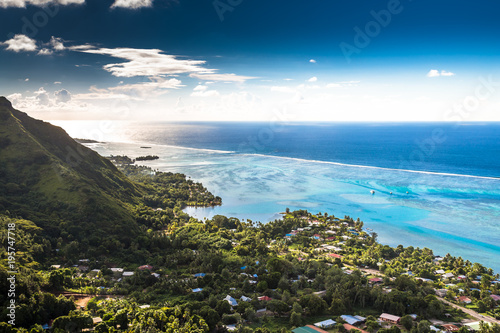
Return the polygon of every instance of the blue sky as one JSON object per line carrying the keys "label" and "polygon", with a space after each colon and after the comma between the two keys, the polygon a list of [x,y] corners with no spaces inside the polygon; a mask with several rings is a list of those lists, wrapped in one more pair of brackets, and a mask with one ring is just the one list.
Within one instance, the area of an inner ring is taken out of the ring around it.
{"label": "blue sky", "polygon": [[498,62],[500,51],[500,22],[497,18],[500,4],[490,1],[461,2],[442,0],[337,1],[313,0],[309,1],[211,0],[0,0],[0,95],[8,96],[16,107],[42,119],[202,120],[256,120],[319,121],[500,121],[500,73]]}

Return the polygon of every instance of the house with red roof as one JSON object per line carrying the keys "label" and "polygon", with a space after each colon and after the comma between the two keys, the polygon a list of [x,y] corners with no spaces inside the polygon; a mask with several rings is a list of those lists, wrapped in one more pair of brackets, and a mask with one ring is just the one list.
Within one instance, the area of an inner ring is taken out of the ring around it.
{"label": "house with red roof", "polygon": [[399,324],[400,320],[400,317],[398,316],[393,315],[386,313],[382,313],[379,318],[380,320],[394,324]]}
{"label": "house with red roof", "polygon": [[471,304],[472,302],[472,301],[469,297],[465,296],[460,296],[459,299],[460,303]]}
{"label": "house with red roof", "polygon": [[383,283],[383,279],[381,278],[376,278],[378,277],[369,279],[369,283],[374,284]]}
{"label": "house with red roof", "polygon": [[145,269],[149,270],[152,270],[153,268],[153,266],[149,265],[144,265],[137,268],[140,270],[147,270]]}
{"label": "house with red roof", "polygon": [[365,331],[354,326],[346,323],[344,324],[343,325],[347,332],[348,332],[352,329],[359,331],[361,333],[368,333],[370,332]]}
{"label": "house with red roof", "polygon": [[446,325],[442,325],[442,327],[445,332],[457,332],[459,331],[459,327],[455,326],[457,325],[449,324],[444,324]]}

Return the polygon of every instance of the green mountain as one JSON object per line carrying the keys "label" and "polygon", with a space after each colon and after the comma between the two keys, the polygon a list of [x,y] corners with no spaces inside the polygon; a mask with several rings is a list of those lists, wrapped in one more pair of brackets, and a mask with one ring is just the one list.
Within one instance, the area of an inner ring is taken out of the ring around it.
{"label": "green mountain", "polygon": [[[0,97],[0,211],[8,211],[11,216],[16,216],[31,220],[41,227],[52,237],[80,240],[98,232],[102,236],[110,234],[119,239],[126,242],[139,232],[139,228],[130,211],[130,206],[139,202],[145,190],[137,184],[132,182],[108,160],[73,140],[63,129],[42,121],[31,118],[27,114],[14,109],[9,101],[4,97]],[[95,240],[102,238],[98,235]]]}

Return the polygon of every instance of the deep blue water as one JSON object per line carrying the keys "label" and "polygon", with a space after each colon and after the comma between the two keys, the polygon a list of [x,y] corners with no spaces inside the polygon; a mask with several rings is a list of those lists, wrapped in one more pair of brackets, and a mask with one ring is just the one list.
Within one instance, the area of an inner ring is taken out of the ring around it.
{"label": "deep blue water", "polygon": [[145,132],[135,129],[144,125],[130,125],[132,139],[141,141],[188,147],[262,154],[311,160],[335,162],[349,164],[445,173],[452,173],[491,177],[500,177],[500,123],[465,123],[461,125],[442,123],[396,124],[341,124],[337,123],[288,125],[267,123],[184,123],[165,124],[148,124],[149,131]]}
{"label": "deep blue water", "polygon": [[[90,146],[104,156],[122,154],[134,157],[146,154],[158,155],[160,159],[143,163],[161,171],[182,172],[197,181],[201,181],[211,192],[222,197],[223,206],[211,208],[186,208],[188,213],[198,218],[210,218],[217,214],[264,222],[279,218],[283,209],[306,209],[315,213],[320,211],[339,216],[349,215],[364,221],[366,226],[376,231],[382,244],[427,247],[442,255],[448,253],[482,263],[500,273],[500,178],[500,124],[366,124],[294,124],[290,125],[258,123],[144,123],[60,122],[72,136],[104,141]],[[147,150],[140,146],[151,146]]]}

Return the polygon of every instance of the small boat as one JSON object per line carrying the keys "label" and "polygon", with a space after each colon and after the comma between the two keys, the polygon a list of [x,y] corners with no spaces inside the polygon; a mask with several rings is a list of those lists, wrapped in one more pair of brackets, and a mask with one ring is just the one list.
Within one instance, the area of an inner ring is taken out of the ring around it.
{"label": "small boat", "polygon": [[146,146],[142,146],[140,148],[145,149],[149,149],[152,147]]}
{"label": "small boat", "polygon": [[408,190],[407,192],[406,190],[406,194],[409,194]]}
{"label": "small boat", "polygon": [[390,194],[391,195],[394,193],[391,191]]}
{"label": "small boat", "polygon": [[376,191],[372,190],[370,192],[372,195],[376,193],[374,192]]}

